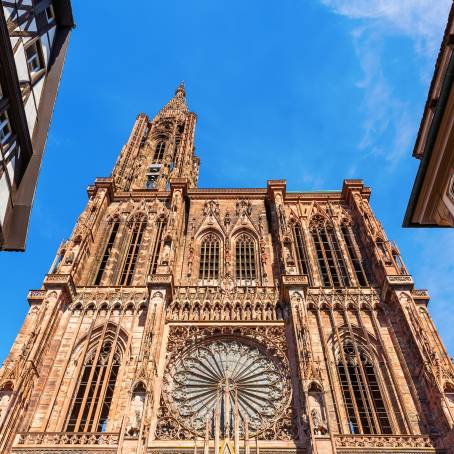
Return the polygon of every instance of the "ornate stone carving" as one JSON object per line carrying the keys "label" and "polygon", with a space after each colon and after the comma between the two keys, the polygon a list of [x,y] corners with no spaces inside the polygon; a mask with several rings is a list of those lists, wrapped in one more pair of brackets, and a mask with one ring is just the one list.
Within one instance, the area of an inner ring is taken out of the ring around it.
{"label": "ornate stone carving", "polygon": [[204,215],[207,216],[218,216],[219,214],[219,204],[217,201],[213,200],[209,200],[205,202],[204,207]]}
{"label": "ornate stone carving", "polygon": [[76,433],[72,432],[26,432],[19,434],[16,444],[19,446],[45,446],[43,445],[52,446],[72,446],[83,445],[104,446],[102,445],[112,446],[117,445],[119,440],[119,433],[95,432]]}
{"label": "ornate stone carving", "polygon": [[309,305],[316,308],[325,307],[332,308],[335,306],[347,309],[348,306],[352,306],[358,309],[362,307],[371,309],[382,303],[381,299],[376,289],[372,288],[362,289],[338,289],[334,290],[328,289],[317,289],[309,288],[307,295],[307,301]]}
{"label": "ornate stone carving", "polygon": [[276,321],[285,319],[287,315],[287,308],[277,299],[278,295],[273,288],[253,288],[245,290],[236,288],[234,282],[227,276],[222,280],[218,291],[205,287],[192,288],[188,287],[177,289],[175,296],[167,308],[167,319],[175,321],[206,321],[210,320],[229,321],[250,321],[254,320],[267,321]]}
{"label": "ornate stone carving", "polygon": [[378,448],[376,447],[385,448],[435,448],[435,444],[429,437],[421,435],[340,435],[335,435],[335,444],[337,448]]}
{"label": "ornate stone carving", "polygon": [[128,423],[126,427],[126,435],[133,437],[137,437],[139,434],[142,421],[143,413],[144,409],[145,393],[133,393],[132,401],[131,401],[129,414],[128,417]]}
{"label": "ornate stone carving", "polygon": [[241,422],[239,423],[240,431],[244,434],[243,421],[248,417],[250,434],[264,431],[289,403],[290,392],[285,367],[268,356],[263,348],[245,343],[239,338],[224,338],[199,344],[171,362],[166,377],[164,390],[171,409],[185,425],[203,436],[207,418],[212,418],[218,399],[222,414],[232,412],[236,401]]}
{"label": "ornate stone carving", "polygon": [[[241,328],[228,326],[203,328],[194,326],[173,326],[169,335],[167,372],[164,378],[164,399],[161,403],[161,419],[158,424],[157,436],[161,439],[174,436],[203,436],[206,420],[213,412],[217,397],[229,386],[228,393],[232,400],[230,409],[234,408],[235,392],[238,396],[240,414],[249,418],[251,435],[256,432],[262,439],[273,440],[286,440],[294,439],[296,435],[296,427],[291,400],[291,389],[285,335],[283,327],[259,327]],[[198,341],[194,346],[193,338]]]}
{"label": "ornate stone carving", "polygon": [[239,217],[246,216],[250,216],[252,213],[252,205],[250,201],[248,200],[243,200],[245,199],[238,201],[236,204],[236,215]]}
{"label": "ornate stone carving", "polygon": [[314,435],[325,435],[328,431],[326,424],[323,422],[322,417],[320,413],[320,410],[316,408],[313,408],[310,414],[312,422],[313,431]]}

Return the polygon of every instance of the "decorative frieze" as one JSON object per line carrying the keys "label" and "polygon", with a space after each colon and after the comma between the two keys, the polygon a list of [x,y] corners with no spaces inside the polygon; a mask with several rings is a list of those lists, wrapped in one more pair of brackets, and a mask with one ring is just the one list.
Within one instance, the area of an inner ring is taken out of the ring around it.
{"label": "decorative frieze", "polygon": [[30,304],[42,302],[45,297],[47,291],[45,290],[30,290],[28,293],[28,294],[27,298]]}
{"label": "decorative frieze", "polygon": [[44,286],[46,290],[55,289],[62,289],[66,291],[71,298],[75,298],[76,294],[76,288],[73,280],[71,274],[47,274],[44,280]]}
{"label": "decorative frieze", "polygon": [[78,289],[77,297],[70,307],[70,310],[81,313],[87,310],[95,311],[102,310],[111,310],[115,309],[121,311],[128,309],[139,310],[148,304],[148,290],[143,287],[124,289],[116,287],[105,288],[83,287]]}
{"label": "decorative frieze", "polygon": [[16,439],[15,446],[26,447],[49,447],[58,446],[62,448],[67,446],[71,447],[84,445],[84,449],[90,447],[110,446],[115,447],[119,441],[119,433],[95,432],[80,432],[76,433],[64,432],[26,432],[24,433],[19,433]]}
{"label": "decorative frieze", "polygon": [[409,449],[414,448],[423,449],[423,452],[431,452],[435,449],[435,445],[432,439],[427,436],[421,435],[334,435],[335,447],[340,449],[347,448],[359,449],[355,452],[364,452],[364,449],[373,448],[395,448]]}
{"label": "decorative frieze", "polygon": [[222,287],[181,287],[176,290],[174,298],[167,308],[166,318],[170,321],[270,321],[284,320],[287,316],[287,309],[279,300],[279,293],[272,287],[252,287],[246,288],[236,287],[230,292],[223,291]]}
{"label": "decorative frieze", "polygon": [[307,304],[315,308],[320,309],[324,307],[328,308],[332,308],[335,306],[347,309],[349,306],[358,309],[364,306],[370,309],[381,303],[381,299],[377,290],[378,289],[372,288],[359,288],[337,289],[309,288],[307,295]]}

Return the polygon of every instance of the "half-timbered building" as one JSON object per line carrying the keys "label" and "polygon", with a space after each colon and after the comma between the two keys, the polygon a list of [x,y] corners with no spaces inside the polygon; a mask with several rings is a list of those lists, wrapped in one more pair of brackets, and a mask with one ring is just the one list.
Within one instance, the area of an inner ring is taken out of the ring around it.
{"label": "half-timbered building", "polygon": [[70,32],[74,24],[69,0],[5,0],[1,2],[0,15],[0,250],[25,250],[28,223],[40,166],[68,44]]}

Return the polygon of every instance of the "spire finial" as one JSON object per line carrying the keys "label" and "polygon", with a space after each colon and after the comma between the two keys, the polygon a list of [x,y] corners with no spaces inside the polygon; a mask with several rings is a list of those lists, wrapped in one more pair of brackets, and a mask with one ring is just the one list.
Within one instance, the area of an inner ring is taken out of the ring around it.
{"label": "spire finial", "polygon": [[178,96],[179,95],[184,97],[186,96],[185,87],[185,83],[183,80],[179,85],[177,89],[176,90],[175,94]]}

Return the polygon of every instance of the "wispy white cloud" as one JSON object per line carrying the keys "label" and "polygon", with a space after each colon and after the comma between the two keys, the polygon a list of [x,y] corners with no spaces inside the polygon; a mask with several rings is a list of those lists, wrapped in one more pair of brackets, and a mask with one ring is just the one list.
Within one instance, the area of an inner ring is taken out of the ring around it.
{"label": "wispy white cloud", "polygon": [[375,22],[385,33],[400,33],[408,36],[415,42],[417,51],[430,56],[437,51],[440,41],[440,37],[446,21],[452,0],[321,0],[321,2],[332,9],[337,13],[355,19],[364,19]]}
{"label": "wispy white cloud", "polygon": [[[357,148],[365,155],[380,155],[388,164],[388,168],[393,169],[403,156],[409,156],[419,122],[414,113],[414,107],[409,105],[399,94],[401,87],[393,86],[389,76],[385,75],[383,49],[387,40],[397,35],[407,37],[414,44],[415,56],[421,71],[420,76],[426,85],[429,81],[449,10],[451,0],[319,0],[335,13],[346,17],[354,22],[351,34],[353,44],[362,72],[362,77],[354,84],[364,92],[363,101],[359,108],[363,116],[362,136]],[[384,145],[383,139],[385,135],[389,138]]]}
{"label": "wispy white cloud", "polygon": [[[344,16],[352,22],[351,39],[362,73],[354,85],[364,93],[363,100],[359,108],[363,115],[362,134],[358,147],[363,157],[371,155],[380,155],[389,167],[397,168],[402,156],[409,156],[419,123],[421,113],[410,98],[403,98],[401,86],[396,85],[391,74],[386,72],[386,50],[397,35],[408,39],[414,50],[413,57],[420,72],[418,80],[424,97],[430,80],[452,0],[319,0],[335,13]],[[419,287],[428,288],[432,298],[430,310],[438,329],[450,352],[454,355],[454,316],[451,309],[454,289],[452,252],[454,248],[454,239],[452,232],[419,230],[400,236],[405,246],[404,256],[413,258],[408,264]]]}

